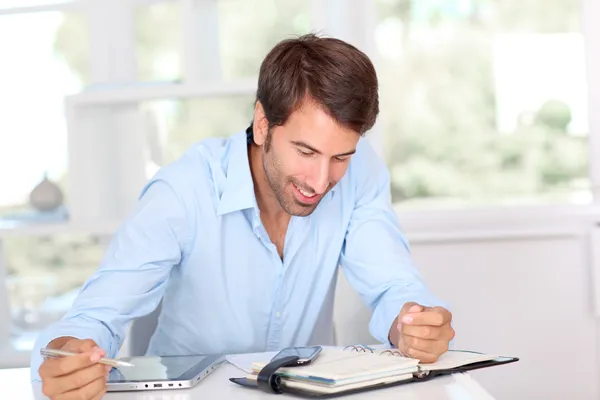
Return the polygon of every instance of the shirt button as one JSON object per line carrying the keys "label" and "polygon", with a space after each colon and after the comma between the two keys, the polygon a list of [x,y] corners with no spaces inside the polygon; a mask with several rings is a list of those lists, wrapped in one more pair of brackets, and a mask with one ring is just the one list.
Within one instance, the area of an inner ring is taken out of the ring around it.
{"label": "shirt button", "polygon": [[276,317],[279,318],[280,316],[280,312],[276,312]]}

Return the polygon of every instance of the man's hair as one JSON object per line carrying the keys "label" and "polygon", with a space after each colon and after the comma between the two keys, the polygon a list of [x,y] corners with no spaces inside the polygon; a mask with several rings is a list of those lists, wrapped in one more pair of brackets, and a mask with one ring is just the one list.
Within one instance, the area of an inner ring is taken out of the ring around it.
{"label": "man's hair", "polygon": [[261,102],[270,128],[284,124],[291,113],[301,107],[304,100],[308,98],[321,107],[341,125],[351,129],[362,135],[374,125],[379,112],[378,81],[375,69],[369,58],[355,47],[339,39],[319,37],[313,33],[281,41],[268,53],[261,65],[256,100]]}

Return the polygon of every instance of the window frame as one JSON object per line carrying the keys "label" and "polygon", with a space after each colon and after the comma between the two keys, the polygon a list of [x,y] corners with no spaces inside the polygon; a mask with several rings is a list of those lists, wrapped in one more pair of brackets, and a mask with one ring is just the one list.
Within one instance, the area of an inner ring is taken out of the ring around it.
{"label": "window frame", "polygon": [[[600,106],[600,25],[594,22],[600,14],[600,3],[594,0],[581,0],[581,7],[582,29],[586,52],[586,70],[588,86],[588,110],[597,110]],[[589,136],[590,178],[592,186],[593,204],[600,204],[600,114],[593,112],[589,112]]]}
{"label": "window frame", "polygon": [[[256,87],[255,79],[225,82],[220,81],[217,32],[219,23],[204,25],[208,30],[200,32],[194,22],[198,15],[210,16],[210,21],[218,21],[216,4],[217,0],[126,0],[118,3],[115,7],[124,8],[170,1],[180,1],[183,7],[187,7],[182,14],[187,17],[182,20],[182,28],[184,32],[183,73],[183,82],[179,84],[166,84],[151,88],[142,86],[82,93],[66,99],[72,115],[77,115],[76,110],[84,105],[88,108],[115,106],[122,107],[147,100],[166,98],[179,99],[253,93]],[[374,35],[377,18],[374,1],[368,0],[357,0],[352,8],[344,7],[344,0],[308,0],[313,30],[350,41],[370,56],[376,66],[378,61]],[[477,210],[478,221],[487,226],[514,226],[517,220],[526,219],[526,215],[540,215],[539,221],[556,212],[566,218],[572,214],[572,209],[586,208],[593,218],[597,217],[594,207],[600,200],[600,117],[590,112],[589,152],[590,156],[590,177],[592,181],[593,203],[589,206],[562,204],[550,206],[511,206],[509,210],[500,206],[468,206]],[[586,62],[589,86],[588,107],[593,110],[600,101],[600,29],[592,21],[594,15],[600,15],[600,6],[592,0],[582,0],[582,30],[586,45]],[[471,226],[464,218],[455,218],[456,210],[435,210],[436,221],[443,221],[442,226],[451,225],[456,229]],[[135,79],[135,61],[124,57],[114,67],[114,71],[109,74],[99,66],[106,78],[131,75]],[[412,221],[424,221],[422,228],[430,225],[426,222],[432,212],[423,210],[406,210],[399,204],[394,204],[395,209],[406,219]],[[383,154],[384,146],[380,124],[376,123],[367,138],[379,154]],[[209,51],[212,55],[213,65],[201,63],[203,51]],[[113,35],[118,36],[127,29],[110,29]],[[191,31],[196,38],[204,38],[200,44],[190,36]],[[139,187],[140,183],[129,182],[130,187]],[[499,214],[515,218],[494,218]],[[89,205],[86,201],[80,200],[80,206]],[[96,0],[87,0],[86,5],[93,4]],[[82,187],[76,182],[72,182],[72,187]],[[104,41],[111,40],[104,35]],[[99,73],[95,78],[102,79]],[[71,206],[78,209],[77,203]]]}
{"label": "window frame", "polygon": [[[0,8],[0,16],[4,15],[48,11],[78,11],[86,14],[90,22],[90,36],[94,48],[101,49],[92,53],[91,68],[91,83],[112,83],[136,81],[136,72],[133,31],[131,18],[114,18],[115,14],[131,16],[134,7],[159,3],[179,1],[185,9],[182,13],[183,47],[183,82],[179,84],[166,84],[155,87],[137,86],[77,94],[66,99],[69,120],[78,108],[122,107],[148,100],[168,98],[179,99],[253,93],[257,84],[252,79],[230,82],[221,82],[219,61],[217,0],[73,0],[21,7]],[[361,48],[378,65],[374,34],[376,23],[376,13],[374,0],[356,0],[354,8],[345,7],[345,0],[308,0],[313,30],[345,39]],[[593,0],[582,0],[582,33],[585,41],[588,88],[588,108],[592,110],[600,107],[600,25],[593,23],[594,16],[600,15],[600,5]],[[600,204],[600,116],[590,112],[589,148],[590,160],[589,172],[592,185],[593,202],[590,206]],[[376,123],[368,136],[376,151],[382,155],[384,146],[380,125]],[[547,206],[525,207],[511,205],[511,212],[520,208],[525,213],[546,212]],[[404,210],[400,204],[394,204],[399,213],[409,216],[426,217],[420,210]],[[504,208],[498,206],[478,207],[480,214],[503,212]],[[580,208],[585,206],[560,204],[552,208],[552,212],[563,209],[567,215],[571,208]],[[105,30],[108,15],[110,15],[111,29]],[[87,204],[82,200],[72,205],[77,208]],[[71,187],[79,187],[82,179],[71,183]],[[201,18],[208,24],[196,24],[197,18]],[[212,64],[202,63],[203,59],[213,60]],[[201,56],[207,52],[213,56],[206,58]],[[135,188],[139,183],[130,182]],[[118,62],[110,62],[111,57]],[[451,214],[456,210],[446,210]]]}

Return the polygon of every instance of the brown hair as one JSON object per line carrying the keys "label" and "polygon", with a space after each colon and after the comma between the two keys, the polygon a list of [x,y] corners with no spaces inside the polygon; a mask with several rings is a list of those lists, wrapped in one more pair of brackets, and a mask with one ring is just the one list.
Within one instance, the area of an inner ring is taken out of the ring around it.
{"label": "brown hair", "polygon": [[307,96],[318,104],[341,125],[349,128],[362,135],[373,126],[379,112],[378,89],[378,81],[374,67],[368,57],[355,47],[339,39],[318,37],[314,34],[308,34],[297,38],[282,40],[269,52],[263,61],[260,70],[256,100],[262,104],[270,128],[284,124],[291,113],[300,107]]}

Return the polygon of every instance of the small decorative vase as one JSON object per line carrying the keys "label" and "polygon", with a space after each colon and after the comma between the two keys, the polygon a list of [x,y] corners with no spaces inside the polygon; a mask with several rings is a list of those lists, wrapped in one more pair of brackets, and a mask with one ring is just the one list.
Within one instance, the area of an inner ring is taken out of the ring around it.
{"label": "small decorative vase", "polygon": [[37,211],[46,212],[53,211],[62,205],[63,201],[63,194],[59,186],[48,179],[47,174],[44,174],[44,178],[32,191],[30,195],[30,203]]}

